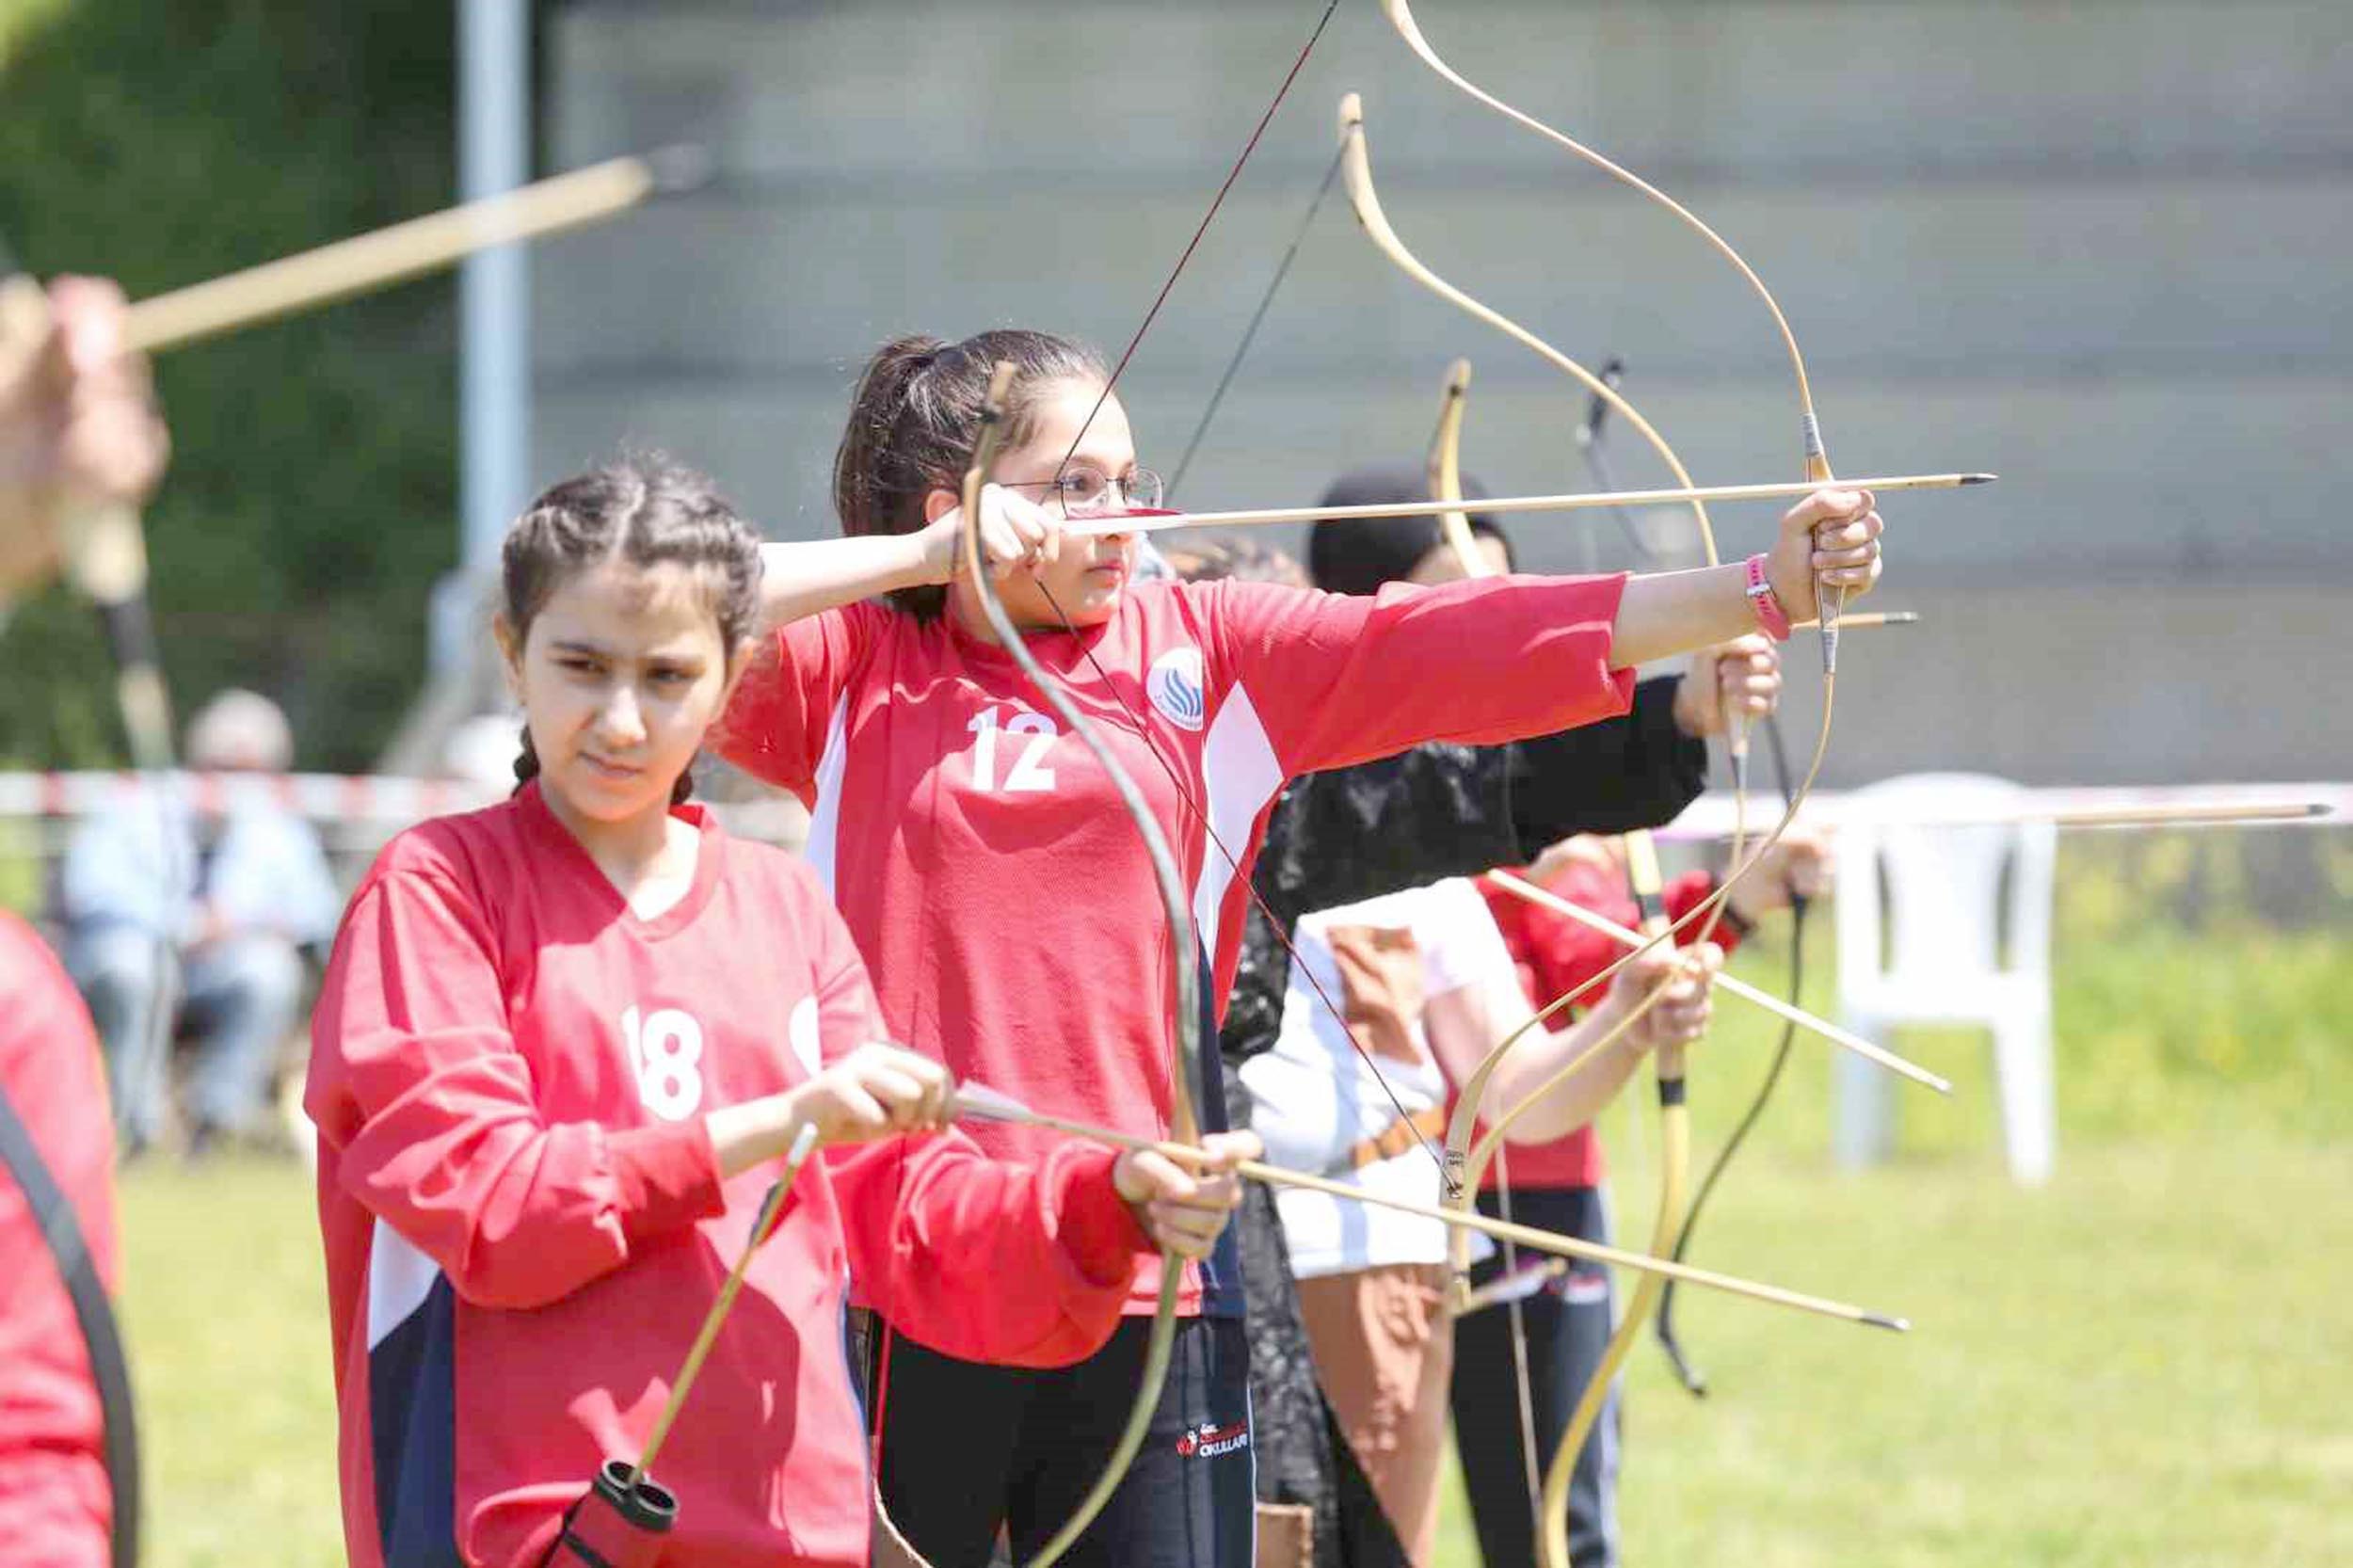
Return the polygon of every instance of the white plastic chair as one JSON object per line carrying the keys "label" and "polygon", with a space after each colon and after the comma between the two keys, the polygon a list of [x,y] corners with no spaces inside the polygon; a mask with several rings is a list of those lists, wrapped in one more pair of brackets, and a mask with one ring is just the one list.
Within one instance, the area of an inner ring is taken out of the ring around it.
{"label": "white plastic chair", "polygon": [[[1977,774],[1922,774],[1895,778],[1854,792],[1853,816],[1838,829],[1836,895],[1841,1020],[1865,1037],[1884,1040],[1901,1024],[1976,1024],[1992,1032],[2003,1133],[2013,1179],[2029,1187],[2048,1180],[2055,1158],[2055,1088],[2051,1044],[2049,955],[2056,829],[2048,823],[1913,826],[1956,817],[2009,815],[2023,808],[2027,792],[2008,781]],[[1840,1164],[1853,1168],[1886,1158],[1893,1144],[1895,1080],[1851,1054],[1839,1053],[1835,1072],[1834,1152]]]}

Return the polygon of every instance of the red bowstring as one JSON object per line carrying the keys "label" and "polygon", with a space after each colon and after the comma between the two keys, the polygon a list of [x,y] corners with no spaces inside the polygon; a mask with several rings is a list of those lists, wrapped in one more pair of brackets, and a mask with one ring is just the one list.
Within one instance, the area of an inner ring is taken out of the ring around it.
{"label": "red bowstring", "polygon": [[[1127,344],[1103,389],[1057,470],[1065,468],[1110,396],[1114,387],[1157,318],[1184,269],[1190,263],[1225,200],[1250,159],[1337,10],[1339,0],[1330,0],[1325,8],[1229,170],[1174,267],[1164,280],[1144,320]],[[887,1402],[892,1331],[878,1310],[872,1315],[877,1333],[882,1336],[880,1353],[875,1356],[871,1469],[875,1486],[879,1489],[884,1430],[884,1409]],[[1217,836],[1179,781],[1174,770],[1144,732],[1140,720],[1122,697],[1117,700],[1145,742],[1146,749],[1166,772],[1178,793],[1209,833],[1213,842]],[[1299,965],[1296,952],[1260,900],[1259,907],[1288,952],[1291,952],[1294,966]],[[1221,841],[1218,846],[1239,876],[1241,867]],[[899,1193],[904,1196],[904,1147],[899,1160]],[[1087,659],[1109,686],[1108,678],[1089,649]],[[1066,629],[1076,632],[1059,604],[1054,604],[1055,611]],[[1325,1003],[1346,1030],[1344,1017],[1325,996]],[[1309,984],[1315,986],[1320,997],[1324,995],[1309,972]],[[1392,1092],[1389,1096],[1396,1105],[1396,1096]],[[1398,1106],[1401,1116],[1404,1115],[1401,1105]],[[1253,899],[1257,898],[1256,889],[1251,889]],[[1382,1080],[1383,1087],[1387,1090],[1385,1080]],[[1350,1031],[1352,1044],[1356,1043]]]}
{"label": "red bowstring", "polygon": [[1338,0],[1331,0],[1228,172],[1176,264],[1163,282],[1146,314],[1122,352],[1099,395],[1058,467],[1057,473],[1066,468],[1147,334],[1218,213],[1338,8]]}
{"label": "red bowstring", "polygon": [[[1059,601],[1047,590],[1048,602],[1128,723],[1209,841],[1223,856],[1297,972],[1333,1017],[1398,1114],[1402,1126],[1413,1122],[1392,1086],[1346,1021],[1346,1016],[1300,954],[1288,933],[1182,780],[1176,769],[1153,742],[1140,715],[1118,690]],[[1136,353],[1220,209],[1336,12],[1338,0],[1330,1],[1235,162],[1135,333],[1130,338],[1057,469],[1065,469]],[[1418,1132],[1416,1140],[1444,1174],[1444,1162]]]}

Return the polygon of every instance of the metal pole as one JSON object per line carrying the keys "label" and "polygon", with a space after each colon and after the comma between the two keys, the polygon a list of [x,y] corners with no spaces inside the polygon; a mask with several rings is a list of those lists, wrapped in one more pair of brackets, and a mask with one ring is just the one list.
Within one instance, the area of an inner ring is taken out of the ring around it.
{"label": "metal pole", "polygon": [[[529,282],[524,247],[509,243],[467,259],[460,276],[461,344],[460,397],[461,442],[459,572],[436,594],[433,664],[438,673],[462,668],[479,637],[476,592],[495,572],[499,548],[508,520],[529,496]],[[527,0],[459,0],[458,151],[460,199],[471,200],[508,191],[528,180],[530,159],[530,14]]]}

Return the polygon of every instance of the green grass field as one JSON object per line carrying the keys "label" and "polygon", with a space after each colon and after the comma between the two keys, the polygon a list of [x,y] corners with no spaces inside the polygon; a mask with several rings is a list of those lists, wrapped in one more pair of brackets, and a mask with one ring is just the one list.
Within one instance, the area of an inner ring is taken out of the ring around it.
{"label": "green grass field", "polygon": [[[2000,1165],[1983,1046],[1963,1036],[1909,1036],[1899,1045],[1959,1080],[1951,1102],[1908,1094],[1901,1158],[1864,1176],[1834,1174],[1825,1160],[1828,1070],[1805,1045],[1774,1112],[1718,1199],[1695,1257],[1710,1265],[1912,1316],[1917,1330],[1901,1338],[1691,1291],[1680,1308],[1686,1339],[1715,1382],[1705,1403],[1683,1396],[1648,1346],[1635,1358],[1622,1504],[1633,1564],[1849,1565],[2316,1568],[2353,1558],[2353,940],[2337,932],[2131,930],[2081,913],[2061,925],[2062,1125],[2058,1178],[2033,1194],[2012,1189]],[[150,1462],[150,1561],[161,1568],[286,1568],[339,1561],[328,1337],[310,1185],[297,1166],[249,1160],[134,1169],[122,1186],[130,1265],[126,1309]],[[1704,1159],[1762,1070],[1770,1035],[1729,1004],[1691,1075]],[[1608,1119],[1626,1234],[1647,1235],[1651,1178],[1630,1118]],[[1476,1563],[1459,1508],[1449,1508],[1445,1564]],[[1743,959],[1750,977],[1778,985],[1781,961],[1768,949]]]}

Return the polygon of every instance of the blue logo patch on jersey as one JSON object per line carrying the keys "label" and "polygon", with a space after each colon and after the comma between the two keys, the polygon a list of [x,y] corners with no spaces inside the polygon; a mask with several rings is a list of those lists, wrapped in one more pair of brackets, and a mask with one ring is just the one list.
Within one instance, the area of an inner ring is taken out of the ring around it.
{"label": "blue logo patch on jersey", "polygon": [[1160,713],[1186,730],[1199,731],[1203,727],[1206,714],[1205,677],[1202,657],[1197,648],[1185,647],[1166,652],[1154,662],[1147,674],[1146,688],[1150,701]]}

